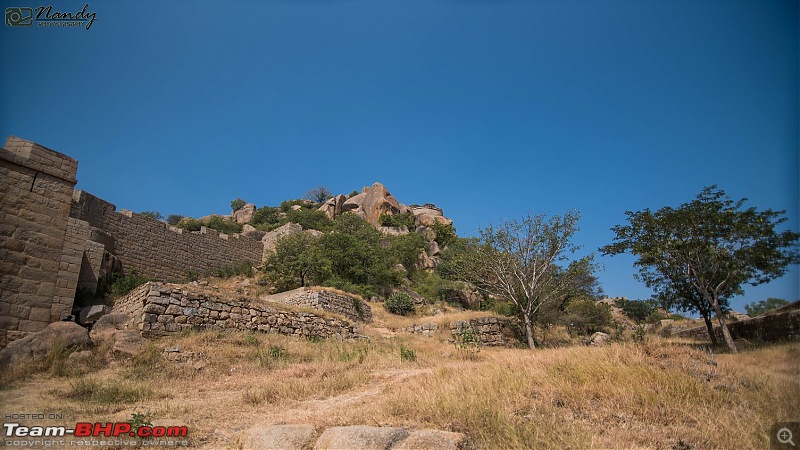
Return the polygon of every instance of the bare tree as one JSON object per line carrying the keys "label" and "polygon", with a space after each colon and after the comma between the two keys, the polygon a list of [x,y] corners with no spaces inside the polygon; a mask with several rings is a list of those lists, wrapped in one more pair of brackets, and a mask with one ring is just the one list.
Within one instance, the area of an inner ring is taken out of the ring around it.
{"label": "bare tree", "polygon": [[320,185],[306,192],[305,198],[312,200],[317,203],[321,203],[324,202],[333,196],[331,191],[325,186]]}
{"label": "bare tree", "polygon": [[569,255],[574,253],[580,248],[569,241],[577,230],[578,212],[568,212],[563,216],[527,215],[520,221],[515,220],[507,221],[496,227],[491,225],[480,231],[480,237],[470,242],[464,250],[449,263],[451,272],[456,278],[472,284],[485,295],[506,300],[518,307],[520,318],[524,324],[529,348],[535,348],[534,329],[535,318],[541,306],[560,300],[570,293],[594,268],[592,255],[571,262],[566,268],[562,267]]}

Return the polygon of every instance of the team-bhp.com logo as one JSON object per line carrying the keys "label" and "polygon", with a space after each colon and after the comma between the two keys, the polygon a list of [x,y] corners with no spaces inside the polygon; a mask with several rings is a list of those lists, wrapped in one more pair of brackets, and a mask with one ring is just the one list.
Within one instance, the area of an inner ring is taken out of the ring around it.
{"label": "team-bhp.com logo", "polygon": [[35,21],[38,27],[83,27],[88,31],[97,19],[96,12],[88,12],[89,5],[87,3],[82,10],[75,12],[62,12],[54,9],[53,6],[39,6],[35,8],[29,7],[9,7],[5,9],[6,14],[5,16],[6,26],[13,27],[32,27]]}
{"label": "team-bhp.com logo", "polygon": [[140,426],[135,429],[130,423],[122,422],[114,423],[110,422],[104,423],[98,423],[78,422],[73,429],[62,426],[23,426],[19,423],[3,423],[6,438],[56,437],[64,437],[68,435],[76,437],[110,437],[114,438],[125,437],[153,438],[186,437],[189,429],[185,426]]}

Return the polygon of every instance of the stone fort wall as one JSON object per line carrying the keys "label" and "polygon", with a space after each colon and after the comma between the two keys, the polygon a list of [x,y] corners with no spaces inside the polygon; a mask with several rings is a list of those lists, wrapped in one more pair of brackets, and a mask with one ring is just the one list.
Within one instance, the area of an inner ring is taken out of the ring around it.
{"label": "stone fort wall", "polygon": [[261,264],[263,253],[263,245],[260,241],[241,235],[229,236],[204,227],[198,232],[188,232],[152,218],[124,210],[117,212],[114,205],[83,191],[74,191],[70,214],[74,219],[80,220],[110,236],[110,241],[106,243],[106,250],[121,261],[123,270],[135,269],[140,274],[159,280],[175,280],[184,279],[190,271],[200,275],[209,274],[222,267],[234,265],[248,260],[255,266]]}
{"label": "stone fort wall", "polygon": [[151,218],[123,210],[118,212],[114,205],[83,191],[75,191],[77,160],[32,142],[9,136],[0,152],[0,349],[9,342],[45,328],[50,323],[71,315],[76,291],[80,287],[94,292],[99,281],[113,272],[134,269],[141,274],[157,280],[183,280],[190,271],[200,275],[212,273],[217,269],[247,261],[259,266],[263,257],[263,244],[255,239],[239,235],[229,236],[204,228],[199,232],[188,232]]}
{"label": "stone fort wall", "polygon": [[354,339],[359,337],[357,325],[344,319],[321,316],[317,314],[278,308],[256,302],[222,300],[200,290],[193,290],[184,286],[150,282],[139,287],[115,303],[113,311],[128,314],[133,318],[134,325],[144,337],[166,336],[186,330],[197,329],[223,330],[232,329],[256,331],[308,338]]}
{"label": "stone fort wall", "polygon": [[9,137],[0,151],[0,349],[9,342],[45,328],[50,323],[70,314],[81,262],[81,251],[66,239],[72,190],[76,182],[77,161],[40,145],[14,137]]}

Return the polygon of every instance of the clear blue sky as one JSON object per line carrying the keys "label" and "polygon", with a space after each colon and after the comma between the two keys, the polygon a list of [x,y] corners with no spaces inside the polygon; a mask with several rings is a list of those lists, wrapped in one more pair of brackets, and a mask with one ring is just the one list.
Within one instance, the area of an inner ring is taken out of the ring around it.
{"label": "clear blue sky", "polygon": [[[612,241],[611,227],[624,222],[624,211],[675,205],[691,200],[706,185],[717,184],[735,199],[747,197],[753,207],[788,210],[790,229],[799,230],[798,4],[797,0],[543,1],[420,0],[422,1],[106,1],[87,4],[98,16],[91,28],[1,28],[0,133],[32,140],[79,159],[78,186],[125,209],[192,216],[228,212],[229,201],[239,196],[260,206],[298,197],[320,183],[341,194],[381,180],[402,203],[434,203],[442,207],[462,235],[473,235],[479,227],[528,212],[577,210],[583,214],[577,240],[588,253]],[[633,279],[632,257],[599,258],[606,268],[598,275],[608,295],[647,298],[651,292]],[[747,291],[733,302],[735,307],[771,296],[794,300],[800,297],[797,267],[786,278]],[[60,11],[78,11],[86,2],[52,2]],[[3,6],[40,6],[31,0],[2,1]]]}

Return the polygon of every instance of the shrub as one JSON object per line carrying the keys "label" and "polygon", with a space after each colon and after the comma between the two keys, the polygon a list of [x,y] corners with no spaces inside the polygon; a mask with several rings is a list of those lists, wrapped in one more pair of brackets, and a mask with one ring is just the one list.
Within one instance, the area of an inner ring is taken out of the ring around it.
{"label": "shrub", "polygon": [[264,206],[256,210],[250,222],[251,225],[272,225],[277,224],[281,221],[278,216],[280,209],[274,207]]}
{"label": "shrub", "polygon": [[566,306],[566,312],[565,323],[572,334],[573,333],[588,335],[598,331],[603,331],[611,322],[611,312],[607,305],[597,303],[591,299],[586,298],[573,300]]}
{"label": "shrub", "polygon": [[179,228],[183,229],[187,231],[199,231],[203,225],[199,221],[189,217],[185,217],[178,222],[175,226]]}
{"label": "shrub", "polygon": [[144,211],[140,213],[143,216],[151,218],[158,220],[160,220],[164,217],[157,211]]}
{"label": "shrub", "polygon": [[400,353],[401,361],[405,361],[412,362],[416,361],[416,355],[415,351],[411,348],[405,347],[402,343],[400,346]]}
{"label": "shrub", "polygon": [[166,220],[168,224],[175,226],[184,218],[184,216],[176,214],[172,214],[168,216]]}
{"label": "shrub", "polygon": [[382,226],[391,227],[404,228],[408,230],[414,230],[415,226],[415,216],[410,212],[405,212],[407,213],[395,214],[384,213],[379,216],[379,221]]}
{"label": "shrub", "polygon": [[126,294],[135,288],[150,280],[147,277],[141,276],[137,273],[136,269],[132,269],[123,276],[116,272],[112,277],[113,280],[110,287],[110,292],[116,296],[121,296]]}
{"label": "shrub", "polygon": [[457,237],[455,227],[451,224],[443,224],[437,221],[435,221],[432,227],[436,235],[435,240],[440,246],[444,247],[454,241]]}
{"label": "shrub", "polygon": [[391,313],[399,315],[407,315],[413,313],[415,310],[412,298],[406,292],[396,292],[392,294],[385,300],[384,305],[385,309]]}
{"label": "shrub", "polygon": [[246,260],[231,266],[222,266],[216,270],[216,274],[219,278],[223,278],[227,279],[233,276],[242,275],[248,277],[253,277],[253,268],[251,262]]}
{"label": "shrub", "polygon": [[219,216],[213,215],[205,224],[205,226],[223,233],[230,235],[242,232],[243,226],[242,224],[235,223],[229,220],[227,220]]}
{"label": "shrub", "polygon": [[626,316],[638,323],[644,322],[650,314],[651,315],[655,310],[655,308],[651,302],[647,301],[622,299],[616,299],[615,302],[616,306],[620,308]]}
{"label": "shrub", "polygon": [[470,325],[466,325],[461,323],[454,335],[454,344],[456,349],[469,355],[473,355],[478,352],[479,352],[482,345],[482,332]]}
{"label": "shrub", "polygon": [[236,199],[231,201],[230,204],[231,209],[235,212],[236,211],[240,209],[246,205],[246,201],[240,198],[236,198]]}

